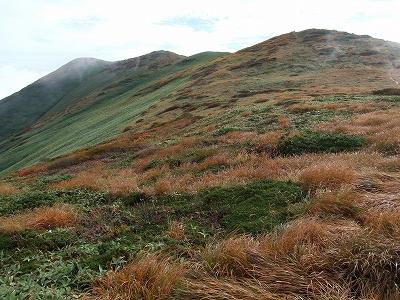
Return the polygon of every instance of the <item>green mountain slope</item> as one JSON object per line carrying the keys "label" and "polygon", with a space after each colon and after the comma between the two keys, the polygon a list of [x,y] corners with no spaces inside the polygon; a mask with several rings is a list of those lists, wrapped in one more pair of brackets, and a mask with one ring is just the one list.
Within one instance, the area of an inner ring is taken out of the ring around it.
{"label": "green mountain slope", "polygon": [[[60,101],[48,109],[40,118],[39,122],[30,130],[17,136],[6,139],[0,143],[0,171],[13,170],[87,146],[101,142],[121,132],[126,125],[136,120],[147,109],[153,104],[173,91],[187,79],[190,69],[201,65],[224,54],[221,53],[203,53],[184,59],[180,57],[173,65],[169,59],[157,52],[137,59],[132,59],[107,65],[106,67],[87,78],[84,86],[69,92],[65,97],[66,101]],[[167,51],[161,53],[170,55]],[[22,100],[27,99],[20,96]]]}
{"label": "green mountain slope", "polygon": [[183,58],[183,57],[174,53],[163,51],[159,51],[137,58],[113,63],[91,58],[84,58],[76,59],[18,92],[6,98],[0,102],[0,138],[5,138],[20,132],[22,130],[27,130],[31,126],[42,119],[51,115],[62,112],[67,108],[74,105],[92,93],[108,85],[112,82],[131,74],[145,70],[158,68],[175,62]]}

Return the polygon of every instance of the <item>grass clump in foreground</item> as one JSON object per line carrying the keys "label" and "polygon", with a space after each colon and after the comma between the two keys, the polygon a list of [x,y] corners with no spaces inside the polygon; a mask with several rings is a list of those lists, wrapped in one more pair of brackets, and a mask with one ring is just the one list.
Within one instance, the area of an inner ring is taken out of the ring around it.
{"label": "grass clump in foreground", "polygon": [[397,270],[398,258],[398,243],[390,239],[371,232],[369,228],[362,228],[352,221],[336,221],[336,223],[315,219],[300,219],[274,233],[256,237],[245,235],[233,235],[217,242],[213,241],[200,250],[199,254],[184,260],[155,256],[145,257],[135,261],[116,271],[111,271],[93,284],[89,299],[283,299],[289,297],[296,299],[398,299],[399,293],[397,286],[400,282]]}
{"label": "grass clump in foreground", "polygon": [[279,142],[277,152],[282,155],[299,155],[305,153],[333,153],[360,150],[364,143],[364,138],[360,136],[355,135],[331,133],[319,132],[305,132],[305,133],[284,139]]}

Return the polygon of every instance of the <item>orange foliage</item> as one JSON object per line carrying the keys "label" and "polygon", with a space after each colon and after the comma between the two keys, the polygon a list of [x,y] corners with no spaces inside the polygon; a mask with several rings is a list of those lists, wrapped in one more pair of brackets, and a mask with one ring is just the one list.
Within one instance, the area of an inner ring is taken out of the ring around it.
{"label": "orange foliage", "polygon": [[0,195],[11,195],[17,193],[18,190],[12,185],[7,183],[0,183]]}
{"label": "orange foliage", "polygon": [[41,173],[42,172],[46,172],[48,169],[49,168],[45,165],[35,165],[30,167],[18,170],[18,176],[23,177],[33,174]]}
{"label": "orange foliage", "polygon": [[114,300],[113,299],[127,300],[134,299],[152,300],[171,299],[174,288],[183,278],[186,271],[185,267],[181,265],[159,257],[154,256],[150,256],[130,263],[120,270],[108,272],[104,277],[95,282],[92,291],[93,297],[87,297],[87,299]]}
{"label": "orange foliage", "polygon": [[278,123],[280,128],[282,129],[286,129],[290,128],[291,124],[290,120],[287,116],[281,115],[278,118]]}
{"label": "orange foliage", "polygon": [[52,185],[52,188],[59,189],[85,188],[108,191],[114,195],[124,195],[138,190],[137,179],[136,173],[129,169],[123,169],[115,171],[113,170],[103,170],[101,166],[98,166],[90,170],[79,173],[73,178],[56,183]]}
{"label": "orange foliage", "polygon": [[41,207],[28,212],[16,215],[0,218],[0,232],[11,233],[15,232],[19,232],[28,229],[49,229],[59,227],[65,227],[74,225],[77,221],[77,212],[72,206],[64,204],[57,204],[50,207]]}
{"label": "orange foliage", "polygon": [[334,164],[322,164],[318,165],[304,169],[299,176],[299,181],[302,186],[307,190],[312,191],[319,189],[337,189],[344,185],[348,185],[353,183],[356,179],[356,175],[354,171],[350,168],[346,166]]}
{"label": "orange foliage", "polygon": [[340,190],[338,191],[326,191],[319,193],[315,195],[311,204],[308,209],[308,213],[315,215],[324,216],[329,215],[341,217],[351,218],[358,219],[359,217],[360,209],[357,200],[361,197],[356,192],[349,190]]}
{"label": "orange foliage", "polygon": [[185,224],[181,222],[177,221],[173,221],[169,224],[169,228],[168,229],[165,233],[165,235],[175,240],[179,240],[177,241],[184,239],[185,235]]}

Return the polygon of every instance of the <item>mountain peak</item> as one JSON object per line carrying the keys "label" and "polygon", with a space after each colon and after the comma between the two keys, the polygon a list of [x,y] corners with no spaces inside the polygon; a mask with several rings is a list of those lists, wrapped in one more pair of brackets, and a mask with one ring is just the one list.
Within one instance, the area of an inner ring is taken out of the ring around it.
{"label": "mountain peak", "polygon": [[117,68],[136,69],[155,69],[169,65],[177,62],[185,58],[185,56],[177,54],[173,52],[164,50],[157,50],[159,51],[154,51],[147,54],[141,56],[120,61],[116,62],[115,64]]}

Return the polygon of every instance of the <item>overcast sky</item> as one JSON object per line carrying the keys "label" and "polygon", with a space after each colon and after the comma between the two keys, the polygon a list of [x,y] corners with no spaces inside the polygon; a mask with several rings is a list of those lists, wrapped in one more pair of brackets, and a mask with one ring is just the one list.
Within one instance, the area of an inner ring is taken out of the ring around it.
{"label": "overcast sky", "polygon": [[264,0],[149,0],[140,1],[125,0],[0,0],[0,99],[12,94],[35,80],[77,57],[92,57],[108,60],[119,60],[137,56],[156,50],[169,50],[180,54],[189,55],[208,50],[219,51],[235,51],[279,34],[311,28],[321,28],[341,30],[359,34],[367,34],[380,38],[400,42],[400,0],[338,0],[332,1],[310,0],[297,1],[281,0],[274,1]]}

